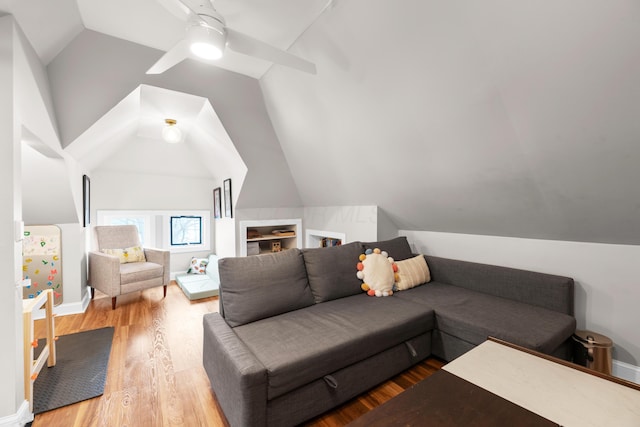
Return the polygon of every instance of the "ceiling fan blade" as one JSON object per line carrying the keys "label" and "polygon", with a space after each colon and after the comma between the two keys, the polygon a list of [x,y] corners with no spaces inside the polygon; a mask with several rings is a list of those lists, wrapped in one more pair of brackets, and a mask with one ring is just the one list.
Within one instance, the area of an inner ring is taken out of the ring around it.
{"label": "ceiling fan blade", "polygon": [[159,74],[174,66],[189,57],[189,46],[187,41],[183,39],[176,44],[168,51],[153,65],[146,72],[146,74]]}
{"label": "ceiling fan blade", "polygon": [[230,29],[226,27],[227,37],[227,44],[229,48],[239,53],[258,58],[285,66],[293,68],[312,74],[316,74],[316,65],[306,60],[246,35]]}
{"label": "ceiling fan blade", "polygon": [[189,7],[185,5],[182,1],[178,0],[157,0],[163,7],[173,15],[179,19],[185,21],[189,19],[191,15],[191,11]]}

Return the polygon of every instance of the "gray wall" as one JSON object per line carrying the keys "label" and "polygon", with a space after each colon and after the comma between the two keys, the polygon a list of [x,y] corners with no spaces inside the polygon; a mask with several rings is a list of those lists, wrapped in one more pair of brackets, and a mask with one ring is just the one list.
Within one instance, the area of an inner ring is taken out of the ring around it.
{"label": "gray wall", "polygon": [[317,77],[274,66],[261,81],[270,116],[305,206],[378,205],[400,229],[437,231],[575,241],[640,244],[640,120],[640,7],[630,1],[568,0],[545,2],[493,0],[483,1],[353,0],[338,2],[298,39],[291,51],[317,63]]}

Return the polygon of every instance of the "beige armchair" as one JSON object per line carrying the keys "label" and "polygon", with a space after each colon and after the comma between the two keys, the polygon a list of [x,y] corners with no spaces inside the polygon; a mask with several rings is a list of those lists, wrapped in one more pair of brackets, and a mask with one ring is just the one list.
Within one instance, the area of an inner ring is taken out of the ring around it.
{"label": "beige armchair", "polygon": [[93,300],[96,289],[112,297],[112,309],[116,309],[116,296],[158,286],[164,286],[164,297],[166,297],[167,286],[170,281],[170,251],[147,248],[141,248],[137,227],[133,225],[118,225],[116,226],[94,226],[94,244],[95,250],[89,251],[89,284],[92,288],[91,295]]}

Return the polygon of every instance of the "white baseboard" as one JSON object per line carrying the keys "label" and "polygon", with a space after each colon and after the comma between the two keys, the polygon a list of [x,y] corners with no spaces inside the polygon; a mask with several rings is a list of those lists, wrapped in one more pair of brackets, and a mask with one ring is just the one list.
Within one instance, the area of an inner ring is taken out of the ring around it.
{"label": "white baseboard", "polygon": [[11,415],[0,418],[0,427],[24,427],[26,423],[33,421],[34,418],[33,413],[31,413],[29,409],[29,405],[28,401],[24,400],[21,405],[16,414]]}
{"label": "white baseboard", "polygon": [[175,280],[175,277],[180,274],[184,274],[189,270],[181,270],[183,271],[174,272],[170,272],[170,280]]}
{"label": "white baseboard", "polygon": [[[85,312],[91,300],[90,291],[87,291],[82,300],[83,301],[71,303],[63,303],[59,305],[54,307],[53,312],[59,316],[63,316],[73,314],[80,314]],[[45,309],[41,309],[34,312],[33,318],[34,320],[45,319]]]}
{"label": "white baseboard", "polygon": [[640,384],[640,367],[629,364],[621,361],[613,360],[612,372],[613,376],[629,381]]}

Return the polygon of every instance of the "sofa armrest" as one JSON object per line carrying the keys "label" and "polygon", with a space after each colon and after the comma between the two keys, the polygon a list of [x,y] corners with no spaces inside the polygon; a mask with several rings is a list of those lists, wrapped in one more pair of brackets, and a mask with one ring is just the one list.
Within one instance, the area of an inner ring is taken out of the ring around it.
{"label": "sofa armrest", "polygon": [[543,273],[505,267],[437,257],[425,255],[429,268],[432,280],[461,287],[480,292],[552,310],[574,316],[574,282],[572,278]]}
{"label": "sofa armrest", "polygon": [[163,266],[163,285],[168,285],[170,282],[170,251],[152,248],[143,248],[146,260],[153,263],[159,264]]}
{"label": "sofa armrest", "polygon": [[89,285],[112,297],[120,295],[121,291],[120,284],[120,262],[119,257],[95,251],[89,251]]}
{"label": "sofa armrest", "polygon": [[208,313],[203,318],[204,333],[203,342],[203,364],[209,378],[211,386],[226,417],[231,426],[266,426],[267,378],[267,371],[263,365],[237,336],[233,330],[218,313]]}

